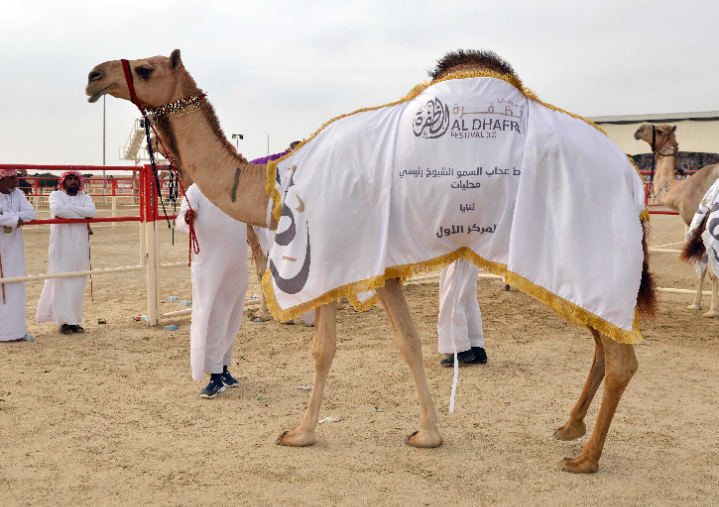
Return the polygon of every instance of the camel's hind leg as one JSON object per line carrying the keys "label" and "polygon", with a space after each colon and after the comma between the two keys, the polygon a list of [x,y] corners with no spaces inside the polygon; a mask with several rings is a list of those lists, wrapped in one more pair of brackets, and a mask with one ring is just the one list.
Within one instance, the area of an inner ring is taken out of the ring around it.
{"label": "camel's hind leg", "polygon": [[437,428],[437,419],[424,371],[420,337],[413,323],[409,309],[399,279],[387,279],[385,287],[376,290],[388,314],[397,339],[400,351],[412,372],[419,398],[420,410],[420,430],[412,434],[406,439],[406,443],[413,446],[426,448],[437,447],[443,442],[442,437]]}
{"label": "camel's hind leg", "polygon": [[578,456],[564,459],[563,466],[566,471],[578,473],[592,473],[597,471],[599,467],[598,463],[601,456],[605,440],[615,412],[624,391],[638,367],[638,362],[632,345],[618,343],[605,335],[601,335],[605,358],[605,384],[601,407],[591,438],[582,451]]}
{"label": "camel's hind leg", "polygon": [[315,430],[318,423],[319,414],[326,380],[336,349],[336,302],[332,302],[315,308],[315,323],[313,347],[313,354],[315,371],[313,384],[307,409],[299,426],[295,430],[284,432],[277,440],[278,444],[297,447],[313,445],[316,441]]}
{"label": "camel's hind leg", "polygon": [[718,309],[719,301],[719,279],[717,278],[717,274],[713,272],[712,267],[708,265],[707,270],[709,273],[712,283],[712,296],[710,309],[702,315],[706,317],[719,317],[719,307]]}
{"label": "camel's hind leg", "polygon": [[702,292],[705,277],[707,273],[706,268],[700,275],[696,294],[693,301],[690,305],[686,306],[686,309],[695,310],[701,310]]}
{"label": "camel's hind leg", "polygon": [[586,427],[584,420],[588,409],[605,375],[605,355],[601,337],[599,332],[591,328],[590,329],[595,342],[595,353],[593,363],[590,372],[579,399],[571,411],[569,419],[566,423],[555,431],[554,436],[560,440],[572,440],[583,436],[586,432]]}

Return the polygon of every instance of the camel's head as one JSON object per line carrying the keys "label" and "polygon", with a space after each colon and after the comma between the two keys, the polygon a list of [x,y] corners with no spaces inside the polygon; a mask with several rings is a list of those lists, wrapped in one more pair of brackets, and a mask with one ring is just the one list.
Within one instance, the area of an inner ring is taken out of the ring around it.
{"label": "camel's head", "polygon": [[[141,106],[148,108],[153,108],[161,106],[182,97],[183,87],[186,83],[187,74],[184,70],[179,50],[175,50],[169,57],[158,56],[136,60],[129,60],[135,91]],[[130,100],[130,95],[121,60],[115,60],[102,63],[98,65],[89,73],[86,93],[89,97],[88,101],[92,103],[97,101],[102,95],[107,94],[119,98]]]}
{"label": "camel's head", "polygon": [[638,128],[634,135],[636,140],[642,140],[646,142],[651,146],[654,139],[654,146],[656,150],[669,145],[676,145],[676,139],[674,133],[677,127],[666,124],[655,125],[645,124]]}

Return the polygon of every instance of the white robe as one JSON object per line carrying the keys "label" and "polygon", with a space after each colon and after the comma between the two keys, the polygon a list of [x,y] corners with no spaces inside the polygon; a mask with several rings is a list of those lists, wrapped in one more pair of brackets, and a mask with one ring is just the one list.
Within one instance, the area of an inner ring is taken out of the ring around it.
{"label": "white robe", "polygon": [[[28,222],[36,218],[36,213],[33,207],[19,188],[8,194],[0,193],[0,234],[0,252],[4,278],[17,277],[26,275],[22,227],[17,227],[18,219]],[[0,341],[7,341],[16,340],[24,337],[27,331],[26,322],[26,295],[25,282],[5,283],[5,304],[2,303],[2,295],[0,291]],[[12,234],[5,234],[3,227],[12,227]]]}
{"label": "white robe", "polygon": [[[36,322],[54,322],[58,327],[64,324],[76,325],[82,322],[83,299],[87,276],[51,279],[46,280],[38,305],[36,318]],[[48,274],[89,270],[90,247],[87,222],[78,224],[52,224],[50,233],[48,267]],[[92,198],[83,191],[74,196],[69,196],[65,191],[59,190],[52,193],[49,198],[51,218],[72,219],[92,218],[97,213]]]}
{"label": "white robe", "polygon": [[440,274],[440,302],[438,324],[439,352],[443,354],[453,354],[456,346],[456,352],[463,352],[468,350],[472,347],[484,348],[484,342],[481,313],[477,298],[477,280],[480,269],[463,259],[457,261],[443,268]]}
{"label": "white robe", "polygon": [[189,227],[185,222],[185,214],[189,210],[188,201],[196,214],[194,226],[200,249],[199,254],[193,256],[191,272],[193,301],[191,331],[191,364],[193,380],[201,381],[204,373],[222,373],[223,367],[231,364],[234,342],[242,321],[245,297],[249,280],[249,268],[247,256],[247,225],[227,216],[201,193],[199,188],[194,184],[188,188],[175,224],[177,231],[189,234]]}

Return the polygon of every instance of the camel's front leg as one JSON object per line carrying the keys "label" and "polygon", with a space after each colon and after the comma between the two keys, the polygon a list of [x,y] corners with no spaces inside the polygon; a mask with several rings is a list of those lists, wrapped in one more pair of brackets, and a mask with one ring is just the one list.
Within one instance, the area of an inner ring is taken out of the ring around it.
{"label": "camel's front leg", "polygon": [[603,448],[613,417],[624,391],[638,367],[638,362],[632,345],[618,343],[605,335],[601,335],[602,342],[605,354],[606,368],[603,398],[596,424],[591,438],[582,451],[578,456],[564,459],[563,466],[566,471],[578,473],[592,473],[597,471],[599,467],[598,463],[602,453]]}
{"label": "camel's front leg", "polygon": [[272,316],[269,312],[263,290],[262,289],[262,278],[267,269],[267,260],[261,249],[259,241],[252,226],[247,226],[247,232],[248,242],[253,255],[253,260],[258,278],[260,283],[260,298],[261,306],[259,312],[252,313],[252,319],[258,319],[263,322],[271,320]]}
{"label": "camel's front leg", "polygon": [[593,337],[595,342],[595,353],[593,363],[590,372],[579,399],[571,411],[569,419],[566,423],[555,431],[554,436],[560,440],[572,440],[583,436],[586,432],[586,427],[584,420],[588,409],[605,375],[605,355],[600,333],[594,329],[590,328]]}
{"label": "camel's front leg", "polygon": [[437,447],[443,442],[442,437],[437,428],[437,418],[429,390],[423,366],[421,343],[419,335],[413,323],[409,309],[399,279],[387,279],[385,287],[376,290],[389,316],[400,350],[412,373],[418,394],[420,407],[420,430],[412,434],[406,439],[406,443],[413,446],[426,448]]}
{"label": "camel's front leg", "polygon": [[277,440],[278,444],[290,446],[306,446],[313,445],[316,441],[315,430],[318,423],[320,409],[326,380],[336,349],[336,302],[332,302],[315,308],[315,323],[313,347],[313,353],[315,373],[309,403],[300,425],[295,430],[284,432]]}
{"label": "camel's front leg", "polygon": [[702,291],[705,277],[707,273],[707,268],[700,275],[696,294],[693,301],[690,305],[686,306],[686,309],[695,310],[701,310]]}
{"label": "camel's front leg", "polygon": [[710,276],[712,283],[712,296],[710,309],[702,315],[706,317],[719,317],[719,307],[718,309],[719,299],[718,295],[719,289],[719,280],[716,273],[715,274],[709,265],[706,271],[710,271]]}

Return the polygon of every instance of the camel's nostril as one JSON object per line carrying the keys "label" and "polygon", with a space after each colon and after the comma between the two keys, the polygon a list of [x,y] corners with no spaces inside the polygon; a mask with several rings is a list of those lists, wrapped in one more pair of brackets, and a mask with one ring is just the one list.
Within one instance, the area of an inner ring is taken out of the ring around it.
{"label": "camel's nostril", "polygon": [[89,74],[88,81],[90,82],[98,80],[103,76],[103,73],[99,71],[94,71]]}

